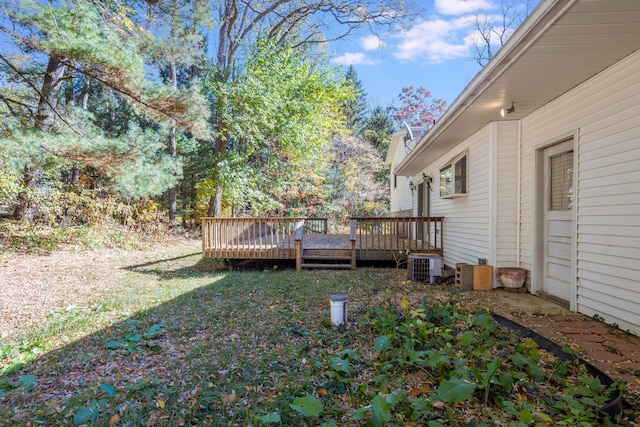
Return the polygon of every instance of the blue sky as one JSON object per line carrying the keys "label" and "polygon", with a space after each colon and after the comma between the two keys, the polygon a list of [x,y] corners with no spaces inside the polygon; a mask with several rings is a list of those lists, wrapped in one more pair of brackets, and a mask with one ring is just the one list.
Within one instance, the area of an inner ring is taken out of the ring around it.
{"label": "blue sky", "polygon": [[383,40],[371,34],[365,34],[333,45],[334,56],[331,63],[345,66],[354,65],[370,104],[386,106],[394,100],[405,86],[424,87],[431,92],[433,98],[443,98],[449,106],[481,69],[480,65],[473,59],[473,42],[474,28],[472,21],[476,15],[490,19],[502,19],[502,4],[513,4],[512,12],[519,9],[520,21],[535,8],[539,0],[420,0],[416,1],[425,9],[421,16],[417,16],[414,23],[406,32],[388,36]]}

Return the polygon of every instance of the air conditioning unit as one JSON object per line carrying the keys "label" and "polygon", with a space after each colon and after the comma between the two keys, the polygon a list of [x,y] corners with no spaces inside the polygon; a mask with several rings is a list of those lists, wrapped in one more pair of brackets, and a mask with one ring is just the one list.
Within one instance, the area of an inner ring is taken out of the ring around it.
{"label": "air conditioning unit", "polygon": [[432,285],[435,281],[435,278],[442,276],[443,264],[443,258],[439,256],[430,254],[419,254],[417,253],[408,255],[408,264],[409,280],[416,282],[425,282],[428,280]]}

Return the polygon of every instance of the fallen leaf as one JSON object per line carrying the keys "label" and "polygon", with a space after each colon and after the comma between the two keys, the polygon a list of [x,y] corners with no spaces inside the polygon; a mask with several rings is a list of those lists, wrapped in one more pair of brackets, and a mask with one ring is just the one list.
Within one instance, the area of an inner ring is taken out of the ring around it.
{"label": "fallen leaf", "polygon": [[231,394],[223,395],[222,398],[223,402],[228,404],[232,404],[236,402],[237,401],[237,397],[235,393],[235,390],[233,390]]}
{"label": "fallen leaf", "polygon": [[416,397],[422,394],[422,390],[418,388],[414,388],[416,389],[410,390],[412,391],[408,394],[412,397]]}
{"label": "fallen leaf", "polygon": [[112,416],[109,421],[109,426],[116,424],[119,420],[119,416],[120,415],[116,414]]}

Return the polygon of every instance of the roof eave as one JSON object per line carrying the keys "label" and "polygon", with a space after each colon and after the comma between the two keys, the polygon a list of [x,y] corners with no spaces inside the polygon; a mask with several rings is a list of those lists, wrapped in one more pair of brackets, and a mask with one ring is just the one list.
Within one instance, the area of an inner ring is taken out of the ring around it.
{"label": "roof eave", "polygon": [[456,119],[468,109],[470,105],[518,59],[529,47],[538,38],[561,16],[579,0],[560,1],[556,0],[542,1],[491,60],[472,80],[469,84],[454,101],[444,114],[434,125],[429,132],[420,139],[411,153],[396,166],[393,172],[401,176],[412,176],[419,172],[425,165],[416,163],[416,159],[428,149],[440,148],[438,152],[446,151],[447,147],[434,147],[437,143],[439,136],[447,129],[454,124]]}

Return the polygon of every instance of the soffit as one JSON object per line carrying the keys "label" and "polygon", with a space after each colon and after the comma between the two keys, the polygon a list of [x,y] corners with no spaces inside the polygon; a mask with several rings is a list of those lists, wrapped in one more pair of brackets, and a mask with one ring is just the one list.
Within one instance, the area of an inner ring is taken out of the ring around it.
{"label": "soffit", "polygon": [[[395,169],[397,175],[416,175],[426,166],[489,123],[500,120],[519,120],[587,80],[640,48],[640,0],[586,0],[562,1],[552,0],[542,2],[521,27],[453,103],[440,120],[418,143],[415,148]],[[501,119],[500,109],[509,107],[513,101],[516,111]]]}

